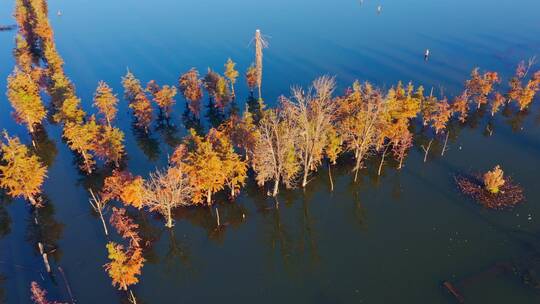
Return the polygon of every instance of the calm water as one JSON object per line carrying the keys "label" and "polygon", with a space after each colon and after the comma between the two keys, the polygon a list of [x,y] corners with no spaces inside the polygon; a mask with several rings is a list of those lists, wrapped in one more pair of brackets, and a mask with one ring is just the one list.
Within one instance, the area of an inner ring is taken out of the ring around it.
{"label": "calm water", "polygon": [[[524,272],[540,270],[540,194],[537,171],[540,167],[540,113],[538,103],[526,115],[500,114],[493,120],[494,136],[486,136],[487,115],[453,129],[450,151],[441,159],[435,149],[426,165],[419,147],[414,147],[401,173],[387,166],[379,179],[372,170],[364,170],[362,180],[354,185],[346,161],[333,171],[337,180],[334,193],[330,192],[326,170],[321,170],[305,191],[282,191],[279,211],[263,191],[250,184],[234,204],[223,202],[218,207],[226,229],[215,231],[215,209],[177,210],[175,231],[167,231],[158,217],[134,212],[146,238],[153,241],[140,282],[134,290],[141,303],[455,303],[440,284],[447,279],[457,285],[469,303],[539,303],[540,292],[523,282]],[[336,75],[341,92],[356,78],[388,87],[400,80],[424,84],[451,96],[458,93],[473,66],[499,71],[506,80],[511,76],[518,61],[540,53],[540,3],[536,0],[439,0],[381,1],[383,14],[376,14],[377,1],[339,0],[330,1],[314,0],[156,0],[152,1],[54,0],[49,4],[59,52],[66,61],[66,72],[74,82],[88,112],[93,111],[90,100],[99,80],[105,80],[121,95],[120,78],[128,68],[145,83],[153,78],[161,84],[175,84],[179,75],[193,66],[204,72],[208,66],[221,72],[228,56],[234,59],[243,72],[254,56],[249,41],[257,27],[267,34],[271,47],[266,51],[263,94],[270,105],[293,84],[305,85],[321,74]],[[123,296],[114,289],[102,267],[107,260],[102,226],[90,210],[86,188],[99,182],[99,177],[87,178],[78,174],[71,152],[62,141],[59,126],[46,125],[49,141],[42,144],[51,164],[44,191],[50,205],[43,212],[47,232],[42,237],[55,246],[51,263],[64,269],[77,303],[119,303]],[[48,289],[52,299],[69,300],[62,278],[56,271],[55,282],[43,274],[43,265],[35,247],[36,231],[32,228],[28,209],[23,200],[4,201],[0,206],[0,288],[5,303],[29,303],[29,285],[34,279]],[[509,212],[486,211],[455,192],[452,176],[457,172],[485,170],[499,163],[526,189],[527,203]],[[185,133],[180,117],[185,102],[179,97],[174,119],[177,130],[157,129],[147,138],[135,135],[130,126],[131,119],[123,100],[117,125],[125,131],[130,170],[143,176],[166,163],[167,154]],[[0,88],[14,66],[11,54],[15,32],[0,32]],[[0,95],[0,127],[29,140],[24,128],[15,124],[4,93]],[[0,24],[12,24],[12,1],[0,0]],[[243,79],[238,86],[240,101],[247,95]],[[428,63],[423,61],[423,52],[428,47],[433,55]],[[499,272],[501,265],[510,265],[514,271]]]}

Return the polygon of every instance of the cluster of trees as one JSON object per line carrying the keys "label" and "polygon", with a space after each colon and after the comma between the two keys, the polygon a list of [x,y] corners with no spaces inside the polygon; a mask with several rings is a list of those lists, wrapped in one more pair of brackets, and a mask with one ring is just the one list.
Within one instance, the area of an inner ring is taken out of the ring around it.
{"label": "cluster of trees", "polygon": [[97,110],[97,116],[88,114],[81,108],[81,100],[77,97],[74,85],[65,74],[63,67],[64,62],[56,50],[53,32],[47,17],[47,3],[43,0],[16,0],[15,16],[19,27],[14,53],[16,64],[13,72],[8,79],[7,97],[14,109],[14,115],[18,122],[26,125],[30,134],[34,135],[36,127],[39,127],[47,116],[47,109],[41,97],[41,91],[50,97],[51,101],[49,109],[49,115],[55,123],[60,123],[63,127],[63,135],[70,148],[81,158],[81,169],[88,173],[92,173],[96,157],[106,162],[118,166],[125,152],[123,143],[124,135],[121,130],[113,126],[113,121],[116,116],[118,100],[108,85],[103,82],[99,83],[94,96],[94,105]]}

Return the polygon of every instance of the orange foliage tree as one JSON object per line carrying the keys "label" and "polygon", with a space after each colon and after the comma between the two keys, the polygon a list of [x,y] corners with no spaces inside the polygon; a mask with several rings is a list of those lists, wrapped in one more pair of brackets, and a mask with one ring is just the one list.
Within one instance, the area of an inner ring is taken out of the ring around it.
{"label": "orange foliage tree", "polygon": [[139,209],[143,207],[143,201],[142,199],[144,191],[144,180],[139,176],[134,176],[127,171],[114,170],[112,175],[105,179],[101,195],[104,201],[115,200],[120,200],[125,204]]}
{"label": "orange foliage tree", "polygon": [[179,85],[180,91],[183,95],[187,102],[188,109],[197,117],[199,117],[201,108],[200,103],[203,96],[202,86],[202,82],[200,79],[199,72],[194,68],[179,77]]}

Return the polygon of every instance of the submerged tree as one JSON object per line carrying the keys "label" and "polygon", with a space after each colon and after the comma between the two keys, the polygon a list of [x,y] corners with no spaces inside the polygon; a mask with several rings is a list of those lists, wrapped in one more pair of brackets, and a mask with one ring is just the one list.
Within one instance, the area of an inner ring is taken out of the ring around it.
{"label": "submerged tree", "polygon": [[103,117],[109,127],[111,127],[112,122],[115,118],[117,113],[117,109],[118,99],[111,88],[104,82],[100,81],[96,90],[94,94],[94,105],[98,110]]}
{"label": "submerged tree", "polygon": [[288,188],[292,188],[297,175],[300,169],[299,161],[295,149],[295,142],[296,136],[294,128],[291,127],[289,122],[285,119],[283,114],[276,110],[267,110],[259,124],[259,129],[260,135],[255,145],[253,154],[252,167],[256,174],[256,179],[259,186],[263,186],[267,181],[273,181],[274,185],[271,194],[273,197],[277,196],[279,189],[279,184],[282,183]]}
{"label": "submerged tree", "polygon": [[198,71],[194,67],[191,70],[182,75],[179,79],[179,87],[181,92],[188,103],[188,107],[191,112],[197,117],[199,117],[201,108],[200,103],[203,96],[202,86],[202,82],[200,79]]}
{"label": "submerged tree", "polygon": [[173,228],[172,210],[177,207],[190,205],[189,200],[191,196],[192,189],[189,183],[187,174],[183,172],[180,165],[166,170],[158,170],[154,173],[151,173],[149,179],[145,182],[143,196],[144,205],[148,207],[150,211],[155,211],[161,214],[166,220],[165,226],[169,228]]}
{"label": "submerged tree", "polygon": [[298,136],[295,139],[295,145],[302,167],[303,174],[302,187],[307,187],[309,173],[316,170],[320,164],[324,156],[324,149],[328,144],[327,139],[327,135],[333,127],[333,123],[336,113],[336,104],[332,98],[332,95],[335,88],[335,82],[333,78],[325,76],[316,79],[313,83],[313,88],[310,88],[306,94],[302,88],[296,87],[292,89],[292,100],[287,99],[283,99],[283,106],[285,114],[290,121]]}
{"label": "submerged tree", "polygon": [[4,130],[4,140],[0,144],[1,157],[0,166],[0,187],[6,189],[8,194],[13,197],[21,197],[27,200],[35,207],[41,207],[42,204],[38,197],[41,193],[41,188],[45,179],[47,171],[46,167],[42,164],[37,156],[33,155],[27,147],[20,142],[19,138],[15,137],[10,137]]}
{"label": "submerged tree", "polygon": [[35,130],[35,125],[40,124],[46,116],[46,111],[39,94],[39,87],[35,82],[30,75],[25,73],[17,68],[16,67],[12,74],[8,78],[7,96],[11,104],[15,110],[14,115],[17,121],[26,125],[29,132],[33,134]]}

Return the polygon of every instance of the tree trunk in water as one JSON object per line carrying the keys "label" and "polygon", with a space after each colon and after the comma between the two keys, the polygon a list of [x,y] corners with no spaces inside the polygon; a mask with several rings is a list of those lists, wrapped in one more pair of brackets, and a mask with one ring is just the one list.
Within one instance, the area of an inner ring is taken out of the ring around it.
{"label": "tree trunk in water", "polygon": [[51,273],[51,269],[48,258],[47,254],[44,250],[43,244],[40,242],[38,242],[38,246],[40,253],[42,256],[45,266],[46,269],[48,273]]}
{"label": "tree trunk in water", "polygon": [[30,202],[32,206],[37,207],[39,205],[37,201],[33,195],[29,195],[28,197],[28,201]]}
{"label": "tree trunk in water", "polygon": [[334,190],[334,185],[332,176],[331,171],[331,164],[329,164],[328,167],[329,176],[331,188],[332,193]]}
{"label": "tree trunk in water", "polygon": [[355,170],[354,182],[357,182],[358,172],[360,168],[360,159],[357,157],[356,163]]}
{"label": "tree trunk in water", "polygon": [[212,194],[210,188],[207,192],[207,205],[210,206],[212,201]]}
{"label": "tree trunk in water", "polygon": [[220,227],[221,226],[220,221],[219,209],[216,207],[216,213],[217,227]]}
{"label": "tree trunk in water", "polygon": [[303,176],[302,187],[305,188],[307,184],[308,173],[308,169],[306,168],[304,168],[304,172]]}
{"label": "tree trunk in water", "polygon": [[378,176],[382,175],[381,174],[382,169],[384,162],[387,151],[390,145],[387,145],[387,146],[384,151],[382,156],[380,164],[378,170]]}
{"label": "tree trunk in water", "polygon": [[172,213],[171,208],[167,208],[167,221],[166,226],[167,228],[171,228],[173,227],[172,218]]}
{"label": "tree trunk in water", "polygon": [[135,297],[132,291],[130,289],[129,294],[130,294],[129,297],[129,301],[133,304],[137,304],[136,298]]}
{"label": "tree trunk in water", "polygon": [[425,150],[424,162],[427,162],[427,159],[428,153],[432,144],[433,140],[434,139],[431,139],[427,147],[428,148],[423,149]]}
{"label": "tree trunk in water", "polygon": [[445,132],[447,133],[446,136],[443,148],[441,154],[441,156],[444,156],[445,150],[446,152],[447,143],[449,136],[449,131]]}
{"label": "tree trunk in water", "polygon": [[400,157],[398,168],[398,170],[402,169],[402,166],[403,160],[405,158],[401,157]]}
{"label": "tree trunk in water", "polygon": [[108,236],[108,230],[106,224],[106,223],[103,216],[102,210],[100,207],[99,212],[100,218],[104,229],[105,235]]}
{"label": "tree trunk in water", "polygon": [[276,178],[274,183],[274,187],[272,196],[275,197],[277,196],[279,188],[279,178]]}

